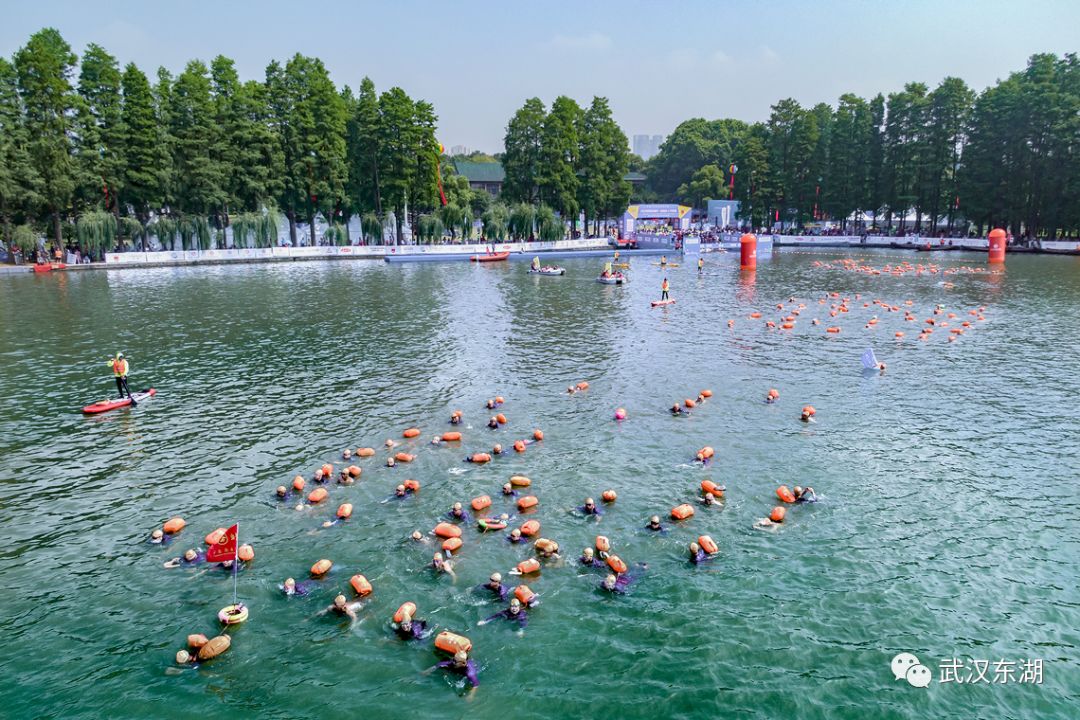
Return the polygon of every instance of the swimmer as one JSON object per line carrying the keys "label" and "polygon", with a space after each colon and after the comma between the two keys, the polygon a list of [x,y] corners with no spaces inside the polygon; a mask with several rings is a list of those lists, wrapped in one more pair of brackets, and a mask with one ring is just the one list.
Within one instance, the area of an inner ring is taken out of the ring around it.
{"label": "swimmer", "polygon": [[400,622],[392,624],[398,636],[405,640],[422,639],[426,636],[426,621],[422,619],[413,619],[408,613],[404,613]]}
{"label": "swimmer", "polygon": [[339,594],[334,599],[334,601],[318,614],[321,615],[332,612],[338,615],[347,617],[351,620],[353,624],[358,621],[356,610],[363,605],[359,602],[348,603],[345,595]]}
{"label": "swimmer", "polygon": [[455,502],[449,512],[447,513],[446,517],[451,520],[469,522],[470,518],[468,512],[464,510],[462,504],[459,502]]}
{"label": "swimmer", "polygon": [[661,523],[659,516],[654,515],[651,516],[647,525],[645,526],[647,530],[663,533],[666,533],[666,530]]}
{"label": "swimmer", "polygon": [[518,497],[519,494],[513,487],[510,483],[505,483],[502,487],[502,495],[509,497]]}
{"label": "swimmer", "polygon": [[340,473],[337,480],[338,484],[346,485],[350,485],[354,484],[354,479],[347,469],[343,469]]}
{"label": "swimmer", "polygon": [[406,487],[402,484],[398,484],[400,485],[396,486],[394,496],[397,498],[402,498],[406,497],[408,493]]}
{"label": "swimmer", "polygon": [[557,542],[551,541],[540,547],[536,547],[537,554],[541,559],[548,560],[560,560],[561,558],[558,552],[559,550],[559,546]]}
{"label": "swimmer", "polygon": [[311,583],[306,581],[298,583],[291,577],[285,580],[279,587],[286,596],[306,596],[310,591],[311,587]]}
{"label": "swimmer", "polygon": [[879,375],[884,375],[886,371],[886,363],[882,362],[879,362],[877,368],[879,371]]}
{"label": "swimmer", "polygon": [[323,474],[322,469],[317,469],[313,475],[313,482],[318,483],[322,483],[326,482],[329,478],[324,477],[324,472]]}
{"label": "swimmer", "polygon": [[181,650],[176,653],[175,659],[176,665],[185,666],[198,667],[197,663],[195,663],[196,657],[191,655],[187,650]]}
{"label": "swimmer", "polygon": [[702,505],[707,506],[712,506],[716,504],[716,496],[711,492],[705,492],[703,497],[700,501]]}
{"label": "swimmer", "polygon": [[512,621],[517,622],[519,629],[524,629],[527,625],[528,620],[527,613],[520,602],[517,598],[513,598],[510,602],[508,609],[496,613],[478,622],[478,625],[485,625],[497,619],[506,619]]}
{"label": "swimmer", "polygon": [[699,564],[715,557],[720,553],[706,553],[697,542],[691,542],[689,545],[689,551],[690,561],[695,564]]}
{"label": "swimmer", "polygon": [[164,533],[162,529],[154,529],[148,542],[152,544],[168,545],[172,540],[172,536]]}
{"label": "swimmer", "polygon": [[498,421],[496,417],[492,416],[487,423],[487,427],[493,429],[498,429],[499,425]]}
{"label": "swimmer", "polygon": [[461,411],[455,411],[451,414],[449,422],[454,425],[460,424],[463,420],[463,416]]}
{"label": "swimmer", "polygon": [[476,591],[483,592],[493,593],[499,601],[505,601],[510,589],[502,583],[502,578],[501,573],[495,572],[490,577],[488,582],[477,586]]}
{"label": "swimmer", "polygon": [[577,511],[587,516],[592,515],[598,518],[602,515],[602,511],[597,507],[592,497],[586,499],[584,505],[577,508]]}
{"label": "swimmer", "polygon": [[517,543],[527,542],[527,538],[523,536],[519,528],[514,528],[507,537],[507,541],[513,544],[519,544]]}
{"label": "swimmer", "polygon": [[282,485],[277,487],[276,492],[276,496],[278,500],[285,501],[289,500],[289,495],[288,491],[286,487]]}
{"label": "swimmer", "polygon": [[347,448],[347,449],[343,450],[342,454],[343,460],[347,460],[351,458],[352,454],[351,450]]}
{"label": "swimmer", "polygon": [[793,494],[797,503],[817,502],[818,498],[813,488],[811,487],[802,488],[801,486],[795,486],[793,489]]}
{"label": "swimmer", "polygon": [[451,560],[443,558],[442,554],[438,553],[435,553],[430,567],[438,574],[444,573],[450,575],[452,579],[456,580],[456,576],[453,570],[453,564]]}
{"label": "swimmer", "polygon": [[647,570],[647,564],[643,563],[639,563],[632,569],[625,573],[617,574],[608,574],[601,583],[600,589],[609,593],[616,594],[628,594],[630,586]]}
{"label": "swimmer", "polygon": [[469,692],[474,692],[478,684],[478,669],[476,663],[469,656],[467,652],[463,650],[459,650],[454,656],[452,660],[442,661],[423,672],[425,675],[437,669],[445,669],[458,674],[463,675],[467,683],[471,686]]}
{"label": "swimmer", "polygon": [[432,438],[430,445],[436,446],[440,445],[442,441],[440,436],[437,435]]}
{"label": "swimmer", "polygon": [[183,556],[172,559],[163,564],[163,567],[171,569],[185,565],[196,565],[202,563],[205,559],[205,554],[200,551],[194,549],[190,549],[185,552]]}
{"label": "swimmer", "polygon": [[392,468],[395,467],[396,463],[395,459],[393,457],[389,457],[386,461],[386,467]]}
{"label": "swimmer", "polygon": [[397,446],[397,444],[394,440],[390,439],[387,439],[384,444],[385,447],[389,449],[393,448]]}
{"label": "swimmer", "polygon": [[596,559],[594,551],[592,547],[585,547],[579,560],[580,564],[587,567],[601,567],[604,565],[600,560]]}
{"label": "swimmer", "polygon": [[800,416],[800,420],[805,423],[810,423],[815,422],[812,417],[812,416],[809,412],[803,411]]}
{"label": "swimmer", "polygon": [[492,455],[500,455],[504,452],[501,444],[495,444],[492,450]]}
{"label": "swimmer", "polygon": [[420,530],[415,530],[410,536],[410,541],[426,544],[431,541],[426,537],[423,534]]}
{"label": "swimmer", "polygon": [[675,403],[670,409],[671,414],[674,416],[684,415],[690,415],[689,411],[684,410],[679,403]]}

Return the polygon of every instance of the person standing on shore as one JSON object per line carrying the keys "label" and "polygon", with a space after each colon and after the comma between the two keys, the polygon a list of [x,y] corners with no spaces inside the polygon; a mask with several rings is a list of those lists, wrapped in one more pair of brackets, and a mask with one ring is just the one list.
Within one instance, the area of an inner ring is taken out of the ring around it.
{"label": "person standing on shore", "polygon": [[132,395],[128,386],[127,377],[129,370],[129,364],[122,352],[118,352],[115,357],[109,360],[108,364],[112,369],[121,401],[126,392],[132,406],[136,406],[137,403]]}

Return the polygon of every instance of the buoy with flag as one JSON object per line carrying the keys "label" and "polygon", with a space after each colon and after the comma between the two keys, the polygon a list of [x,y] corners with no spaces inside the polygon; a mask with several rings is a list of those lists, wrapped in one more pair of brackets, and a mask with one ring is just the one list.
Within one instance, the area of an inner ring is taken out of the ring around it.
{"label": "buoy with flag", "polygon": [[225,625],[233,625],[242,623],[248,619],[248,608],[237,599],[238,546],[238,522],[229,528],[219,537],[217,542],[207,550],[206,561],[210,563],[231,561],[234,583],[233,602],[219,611],[218,618]]}

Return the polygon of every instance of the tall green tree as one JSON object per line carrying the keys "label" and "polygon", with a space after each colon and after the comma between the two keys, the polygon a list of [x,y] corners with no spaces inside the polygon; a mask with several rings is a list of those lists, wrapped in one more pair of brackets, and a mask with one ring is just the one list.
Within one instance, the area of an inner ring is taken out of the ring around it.
{"label": "tall green tree", "polygon": [[348,193],[354,212],[361,214],[373,211],[377,214],[382,213],[378,163],[379,153],[380,114],[378,97],[373,82],[366,76],[362,81],[357,95],[348,106],[351,112],[347,125],[348,179]]}
{"label": "tall green tree", "polygon": [[542,132],[540,161],[537,173],[538,194],[541,202],[545,203],[571,222],[572,229],[576,230],[579,207],[577,194],[579,182],[577,172],[579,162],[580,140],[579,136],[584,120],[584,112],[574,100],[565,96],[560,96],[552,103],[550,112],[545,116]]}
{"label": "tall green tree", "polygon": [[53,241],[62,246],[61,219],[67,211],[75,189],[75,170],[71,145],[72,118],[77,102],[70,80],[77,57],[55,28],[46,28],[32,35],[27,44],[16,53],[14,58],[28,139],[27,149],[32,169],[40,181],[37,196],[41,209],[51,217]]}
{"label": "tall green tree", "polygon": [[225,185],[228,166],[220,155],[222,144],[220,140],[221,130],[217,125],[208,67],[202,61],[192,60],[172,85],[169,112],[174,167],[176,175],[176,205],[179,213],[203,216],[213,214],[217,217],[219,228],[224,226],[224,215],[228,198]]}
{"label": "tall green tree", "polygon": [[502,161],[505,174],[502,191],[508,202],[519,202],[536,203],[539,198],[538,181],[543,155],[543,138],[546,115],[544,103],[536,97],[527,100],[509,121],[504,139],[505,154]]}
{"label": "tall green tree", "polygon": [[624,178],[628,171],[630,151],[626,137],[613,118],[606,98],[594,97],[589,107],[584,114],[580,136],[579,203],[585,214],[586,225],[592,219],[596,235],[601,233],[601,222],[624,211],[630,197],[630,185]]}
{"label": "tall green tree", "polygon": [[28,151],[29,140],[23,118],[22,107],[18,92],[18,77],[14,66],[4,58],[0,58],[0,241],[10,247],[14,242],[15,223],[26,219],[28,212],[40,201],[37,195],[38,179],[31,163]]}
{"label": "tall green tree", "polygon": [[402,243],[406,208],[410,189],[413,185],[413,177],[418,167],[414,153],[416,133],[411,129],[415,111],[413,102],[401,88],[394,87],[379,96],[379,148],[378,162],[382,200],[386,208],[394,214],[396,221],[397,241]]}
{"label": "tall green tree", "polygon": [[124,190],[126,130],[123,120],[121,87],[122,79],[117,60],[97,44],[90,44],[82,57],[78,85],[79,104],[75,123],[78,193],[84,206],[92,208],[99,205],[119,217]]}
{"label": "tall green tree", "polygon": [[162,207],[165,201],[165,186],[169,172],[170,157],[163,142],[155,113],[155,102],[147,76],[132,62],[125,67],[122,79],[122,122],[125,130],[123,175],[124,199],[134,210],[135,215],[144,226],[149,222],[151,212]]}

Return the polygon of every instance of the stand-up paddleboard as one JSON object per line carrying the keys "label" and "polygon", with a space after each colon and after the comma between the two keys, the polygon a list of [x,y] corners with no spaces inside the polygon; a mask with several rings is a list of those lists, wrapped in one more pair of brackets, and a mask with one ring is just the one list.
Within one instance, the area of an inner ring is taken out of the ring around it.
{"label": "stand-up paddleboard", "polygon": [[[126,397],[122,399],[105,400],[83,407],[82,412],[86,414],[96,414],[131,405],[131,399]],[[141,402],[155,395],[156,391],[153,387],[139,392],[133,393],[133,396],[136,402]]]}
{"label": "stand-up paddleboard", "polygon": [[652,301],[651,304],[652,307],[673,305],[676,301],[673,299],[669,299],[663,300]]}

